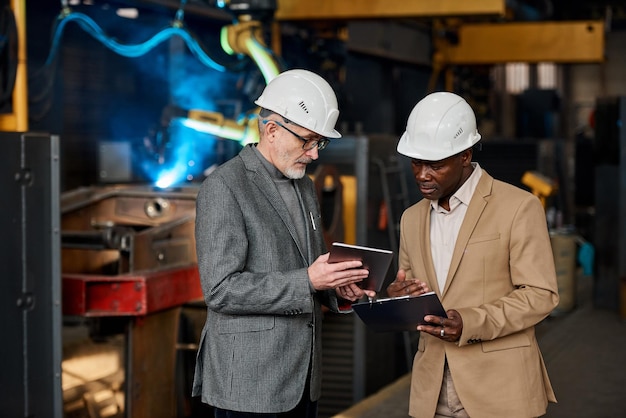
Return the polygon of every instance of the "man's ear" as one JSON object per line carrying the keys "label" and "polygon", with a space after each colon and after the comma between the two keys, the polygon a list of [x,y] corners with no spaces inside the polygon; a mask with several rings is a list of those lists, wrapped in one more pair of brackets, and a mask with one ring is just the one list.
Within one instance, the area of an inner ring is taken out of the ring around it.
{"label": "man's ear", "polygon": [[473,149],[471,148],[468,149],[462,152],[461,156],[462,160],[462,165],[465,167],[470,165],[472,160],[473,153]]}
{"label": "man's ear", "polygon": [[263,123],[265,138],[270,142],[274,142],[275,138],[275,134],[277,129],[277,125],[274,123],[269,122],[264,124]]}

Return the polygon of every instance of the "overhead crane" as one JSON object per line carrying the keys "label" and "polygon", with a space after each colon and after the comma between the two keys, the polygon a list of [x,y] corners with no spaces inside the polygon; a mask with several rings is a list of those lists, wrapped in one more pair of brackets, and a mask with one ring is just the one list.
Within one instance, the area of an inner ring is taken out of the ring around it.
{"label": "overhead crane", "polygon": [[[300,0],[281,0],[274,18],[279,21],[332,21],[398,19],[419,19],[432,22],[432,34],[433,50],[432,59],[433,75],[428,89],[432,89],[440,74],[456,65],[479,65],[511,62],[598,63],[604,62],[605,38],[605,23],[599,20],[575,21],[514,21],[505,0],[482,0],[478,1],[444,0],[435,2],[426,0],[407,1],[399,0],[344,0],[340,2],[329,0],[320,0],[314,3]],[[449,72],[445,78],[446,88],[451,89],[452,78]]]}

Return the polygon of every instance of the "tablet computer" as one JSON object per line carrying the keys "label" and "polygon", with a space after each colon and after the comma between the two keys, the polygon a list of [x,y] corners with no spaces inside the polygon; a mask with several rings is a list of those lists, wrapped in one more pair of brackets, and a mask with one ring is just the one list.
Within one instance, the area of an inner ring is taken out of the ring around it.
{"label": "tablet computer", "polygon": [[393,257],[393,252],[389,250],[354,245],[336,242],[332,242],[328,263],[332,263],[346,261],[358,260],[363,263],[363,267],[369,271],[369,276],[357,285],[363,289],[378,292],[381,290]]}

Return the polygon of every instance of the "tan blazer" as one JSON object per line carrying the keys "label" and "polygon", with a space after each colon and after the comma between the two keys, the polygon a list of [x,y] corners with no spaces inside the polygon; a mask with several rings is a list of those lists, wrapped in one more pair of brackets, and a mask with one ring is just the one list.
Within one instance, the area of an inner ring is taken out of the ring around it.
{"label": "tan blazer", "polygon": [[487,418],[536,417],[545,414],[548,401],[557,402],[535,337],[534,326],[548,315],[558,303],[558,292],[554,262],[544,211],[538,199],[528,192],[494,179],[484,171],[470,203],[456,243],[444,292],[439,291],[431,255],[430,236],[430,202],[424,199],[406,210],[402,217],[399,267],[407,271],[407,278],[414,277],[425,281],[439,294],[445,309],[456,309],[463,318],[463,332],[457,343],[445,342],[426,333],[421,334],[413,368],[409,411],[411,416],[433,418],[436,407],[446,358],[460,399],[470,417]]}

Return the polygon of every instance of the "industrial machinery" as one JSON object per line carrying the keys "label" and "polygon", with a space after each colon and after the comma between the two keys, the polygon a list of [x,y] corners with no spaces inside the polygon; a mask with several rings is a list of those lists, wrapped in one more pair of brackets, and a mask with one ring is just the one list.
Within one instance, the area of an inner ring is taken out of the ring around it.
{"label": "industrial machinery", "polygon": [[[88,338],[77,342],[91,348],[90,340],[101,341],[99,347],[86,352],[68,343],[64,360],[64,401],[66,413],[87,406],[97,410],[99,406],[94,396],[94,382],[100,382],[100,390],[109,389],[110,397],[118,397],[117,408],[127,416],[140,417],[176,416],[176,368],[178,333],[182,306],[203,299],[196,264],[194,233],[196,187],[162,190],[144,186],[110,186],[85,188],[63,194],[61,198],[61,246],[63,313],[66,320],[65,332],[76,332],[76,327],[88,329]],[[92,372],[100,367],[84,368],[73,366],[80,356],[90,357],[93,353],[117,357],[119,365],[104,376]]]}
{"label": "industrial machinery", "polygon": [[[231,0],[217,3],[233,15],[233,23],[221,28],[220,42],[223,49],[227,54],[237,57],[246,57],[252,59],[267,83],[280,72],[282,67],[275,53],[268,48],[263,38],[261,16],[272,14],[276,7],[276,0],[250,1]],[[174,36],[182,38],[190,50],[199,61],[211,69],[223,72],[230,69],[219,63],[210,56],[192,33],[185,27],[184,18],[185,0],[183,0],[170,26],[163,29],[141,44],[123,44],[107,35],[93,19],[82,13],[76,12],[65,2],[57,19],[51,51],[45,65],[51,66],[66,26],[69,22],[75,22],[86,32],[119,55],[133,58],[145,54],[162,42]],[[223,139],[235,140],[242,144],[258,141],[258,135],[254,126],[256,111],[246,113],[236,120],[229,120],[218,112],[202,109],[179,109],[174,116],[188,119],[195,122],[195,126],[205,132]]]}
{"label": "industrial machinery", "polygon": [[[44,384],[24,373],[21,393],[6,393],[16,400],[6,412],[18,414],[18,410],[29,416],[60,416],[61,406],[66,417],[101,416],[108,407],[106,416],[171,417],[178,415],[181,401],[188,393],[179,394],[174,388],[181,387],[178,364],[179,350],[194,349],[194,341],[179,341],[181,316],[185,305],[197,305],[204,310],[196,262],[194,232],[196,187],[158,188],[147,185],[118,185],[85,187],[60,194],[58,181],[58,138],[47,148],[56,171],[51,176],[41,175],[46,168],[38,159],[46,154],[46,145],[37,135],[16,135],[18,140],[10,142],[5,180],[10,177],[27,198],[5,215],[9,225],[22,212],[22,226],[32,222],[30,196],[43,199],[42,180],[50,177],[56,187],[44,189],[50,198],[39,206],[52,217],[42,217],[56,227],[42,230],[56,244],[43,248],[41,269],[59,268],[61,276],[35,271],[54,292],[41,294],[47,287],[30,288],[28,276],[33,269],[18,262],[34,255],[23,253],[3,263],[9,266],[8,276],[17,278],[6,293],[8,307],[19,305],[15,315],[36,317],[37,321],[23,321],[23,332],[42,329],[52,340],[40,345],[55,354],[53,361],[42,361],[48,356],[38,356],[32,342],[43,341],[36,332],[32,338],[20,337],[25,346],[9,347],[10,352],[23,353],[24,357],[6,377],[10,379],[41,363],[39,370],[47,376],[49,367],[54,376]],[[267,83],[281,70],[277,58],[262,40],[261,23],[254,16],[276,8],[275,1],[255,2],[258,8],[245,8],[242,1],[223,2],[237,19],[223,28],[221,44],[228,54],[252,58]],[[90,35],[118,53],[129,57],[138,56],[174,35],[182,38],[198,59],[223,71],[208,55],[183,23],[183,2],[172,24],[144,43],[135,45],[122,44],[106,34],[90,16],[74,12],[64,0],[56,23],[50,55],[44,66],[52,66],[65,26],[72,21]],[[188,109],[175,116],[197,122],[204,131],[223,139],[233,140],[243,144],[256,141],[256,112],[251,112],[236,120],[229,120],[220,113],[201,109]],[[28,111],[20,105],[27,101],[24,73],[17,68],[17,79],[8,84],[25,87],[1,92],[13,99],[9,107],[13,112],[0,118],[0,125],[6,130],[28,130],[20,121],[27,120]],[[36,248],[25,234],[16,249]],[[41,406],[32,404],[29,394],[40,396]],[[22,1],[17,3],[16,16],[25,9]],[[17,280],[18,266],[22,266],[22,282]],[[112,370],[102,364],[115,365]]]}
{"label": "industrial machinery", "polygon": [[[64,280],[64,313],[70,315],[83,315],[91,317],[106,315],[138,315],[169,307],[168,298],[173,300],[178,296],[174,294],[155,295],[153,299],[143,297],[104,301],[89,298],[94,295],[103,295],[97,288],[104,283],[112,281],[104,277],[126,277],[130,288],[140,288],[133,281],[131,275],[137,272],[164,270],[192,266],[196,263],[193,228],[195,217],[195,188],[160,190],[145,186],[110,186],[80,189],[63,194],[61,200],[62,222],[62,268]],[[184,287],[191,286],[191,295],[197,296],[197,284],[187,282]],[[182,301],[189,297],[182,294]]]}
{"label": "industrial machinery", "polygon": [[521,180],[523,184],[529,187],[532,193],[540,199],[542,205],[546,210],[546,199],[557,192],[558,188],[554,181],[546,176],[536,171],[526,171]]}

